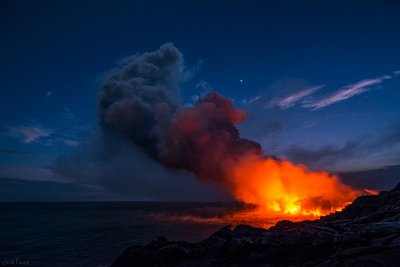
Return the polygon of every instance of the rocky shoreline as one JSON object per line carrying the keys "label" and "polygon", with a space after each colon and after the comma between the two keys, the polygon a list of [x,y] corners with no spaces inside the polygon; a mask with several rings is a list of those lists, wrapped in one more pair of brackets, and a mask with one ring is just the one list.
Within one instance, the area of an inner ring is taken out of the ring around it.
{"label": "rocky shoreline", "polygon": [[257,228],[247,225],[239,225],[233,229],[229,225],[212,234],[209,238],[198,243],[191,243],[184,241],[168,241],[165,237],[161,237],[144,246],[133,246],[127,249],[117,258],[111,267],[145,266],[250,266],[400,266],[400,184],[390,191],[385,191],[373,196],[362,196],[358,198],[341,212],[323,217],[319,220],[298,222],[281,221],[269,229]]}

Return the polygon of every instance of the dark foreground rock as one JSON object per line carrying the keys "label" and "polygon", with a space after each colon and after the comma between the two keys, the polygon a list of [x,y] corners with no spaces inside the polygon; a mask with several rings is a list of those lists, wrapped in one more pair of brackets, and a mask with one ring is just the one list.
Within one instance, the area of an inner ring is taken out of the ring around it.
{"label": "dark foreground rock", "polygon": [[273,266],[388,266],[400,266],[400,184],[391,191],[383,192],[376,196],[362,196],[358,198],[341,212],[324,217],[319,220],[298,222],[282,221],[269,229],[256,228],[246,225],[240,225],[232,230],[230,226],[225,227],[212,235],[207,239],[198,243],[191,243],[183,241],[169,241],[165,238],[161,237],[145,246],[134,246],[129,248],[114,262],[113,267],[143,266]]}

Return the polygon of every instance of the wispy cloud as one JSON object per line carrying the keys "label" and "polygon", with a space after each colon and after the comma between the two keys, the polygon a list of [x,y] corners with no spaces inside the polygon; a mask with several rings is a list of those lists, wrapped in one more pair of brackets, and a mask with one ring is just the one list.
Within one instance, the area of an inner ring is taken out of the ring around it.
{"label": "wispy cloud", "polygon": [[185,106],[190,107],[188,106],[193,106],[193,103],[194,103],[198,100],[203,96],[204,96],[209,92],[213,90],[212,86],[206,81],[202,80],[201,80],[196,84],[195,88],[203,90],[204,91],[200,94],[196,94],[191,96],[192,103],[186,103]]}
{"label": "wispy cloud", "polygon": [[201,81],[197,83],[195,87],[198,88],[199,88],[205,91],[210,91],[212,90],[212,86],[207,82],[203,80],[201,80]]}
{"label": "wispy cloud", "polygon": [[286,96],[286,97],[278,99],[273,99],[270,103],[270,107],[274,106],[278,106],[281,109],[287,109],[293,106],[301,100],[306,97],[316,92],[320,89],[324,87],[324,85],[320,85],[318,86],[314,86],[294,93]]}
{"label": "wispy cloud", "polygon": [[82,144],[78,141],[74,140],[64,139],[63,141],[66,146],[75,147],[77,147],[81,145]]}
{"label": "wispy cloud", "polygon": [[328,106],[345,100],[350,98],[364,93],[371,90],[373,86],[381,84],[385,80],[393,78],[387,75],[376,78],[363,80],[356,83],[347,85],[343,87],[339,90],[330,95],[318,100],[303,104],[303,108],[309,108],[315,110],[323,108]]}
{"label": "wispy cloud", "polygon": [[45,128],[40,125],[33,125],[27,126],[21,125],[23,126],[17,126],[9,127],[8,130],[7,135],[20,139],[21,142],[27,144],[35,142],[42,138],[48,137],[54,133],[54,129]]}
{"label": "wispy cloud", "polygon": [[255,96],[255,97],[248,99],[244,99],[240,102],[243,104],[250,104],[255,102],[261,99],[261,96]]}
{"label": "wispy cloud", "polygon": [[187,67],[185,69],[183,73],[183,78],[182,76],[183,81],[188,81],[190,80],[199,73],[202,66],[204,62],[203,60],[198,60],[193,66]]}
{"label": "wispy cloud", "polygon": [[64,109],[55,115],[55,119],[58,121],[65,122],[70,122],[70,121],[75,119],[76,117],[76,116],[69,108],[65,107]]}
{"label": "wispy cloud", "polygon": [[[357,166],[348,166],[353,161],[361,166],[369,168],[380,167],[375,165],[374,167],[365,165],[365,158],[375,158],[382,163],[380,160],[385,157],[385,164],[399,164],[400,134],[400,124],[393,124],[386,128],[381,128],[378,134],[364,134],[348,140],[341,145],[324,145],[320,147],[314,147],[310,144],[292,144],[285,148],[283,155],[287,158],[297,163],[302,163],[316,169],[329,168],[332,170],[332,167],[340,169],[344,167],[357,168]],[[369,164],[373,164],[373,162],[368,160]]]}
{"label": "wispy cloud", "polygon": [[304,124],[303,123],[302,128],[307,129],[315,126],[316,125],[318,124],[315,122],[311,122],[309,123]]}

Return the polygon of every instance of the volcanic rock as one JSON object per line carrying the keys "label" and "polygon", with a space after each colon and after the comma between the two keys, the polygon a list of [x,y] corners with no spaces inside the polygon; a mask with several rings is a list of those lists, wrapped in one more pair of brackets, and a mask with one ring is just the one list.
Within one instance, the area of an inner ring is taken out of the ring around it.
{"label": "volcanic rock", "polygon": [[205,266],[332,266],[400,266],[400,184],[392,190],[383,192],[378,195],[361,196],[342,211],[323,217],[319,220],[298,222],[281,221],[269,229],[257,228],[247,225],[239,225],[232,229],[230,225],[225,227],[213,234],[207,239],[198,243],[191,243],[183,241],[168,241],[165,237],[161,237],[147,245],[130,247],[113,263],[112,267],[155,266],[165,267],[170,266],[186,267]]}

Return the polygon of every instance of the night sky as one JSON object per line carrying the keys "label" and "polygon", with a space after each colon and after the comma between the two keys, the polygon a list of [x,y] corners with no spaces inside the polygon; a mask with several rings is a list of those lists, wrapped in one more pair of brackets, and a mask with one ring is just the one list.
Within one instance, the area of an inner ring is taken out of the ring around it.
{"label": "night sky", "polygon": [[[248,111],[248,118],[239,127],[242,136],[259,142],[267,154],[305,164],[314,169],[324,169],[335,173],[390,169],[395,178],[389,181],[380,174],[371,178],[376,189],[388,188],[400,177],[400,123],[400,4],[394,1],[264,1],[81,1],[1,1],[0,6],[0,175],[3,179],[3,200],[206,200],[227,198],[213,184],[196,181],[191,174],[166,170],[151,161],[133,146],[118,154],[118,159],[110,159],[110,166],[98,167],[94,162],[97,157],[97,144],[100,131],[96,111],[96,97],[106,77],[134,55],[157,50],[165,43],[173,43],[184,56],[186,75],[181,84],[182,104],[189,106],[206,92],[215,91],[233,100],[234,106]],[[48,182],[57,182],[58,186],[48,186]],[[40,194],[44,189],[48,195]]]}

